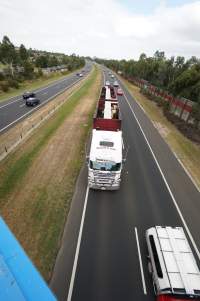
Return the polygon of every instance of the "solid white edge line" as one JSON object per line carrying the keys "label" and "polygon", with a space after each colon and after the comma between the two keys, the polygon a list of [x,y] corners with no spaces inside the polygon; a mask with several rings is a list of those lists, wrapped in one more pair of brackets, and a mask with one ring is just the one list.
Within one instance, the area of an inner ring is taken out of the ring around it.
{"label": "solid white edge line", "polygon": [[59,91],[59,92],[52,96],[47,99],[39,105],[36,107],[30,110],[26,113],[15,120],[6,126],[4,128],[0,129],[0,133],[4,131],[6,129],[20,120],[31,113],[32,112],[36,110],[45,104],[52,99],[60,94],[66,90],[67,90],[72,86],[76,84],[78,82],[82,80],[79,79],[70,85]]}
{"label": "solid white edge line", "polygon": [[[58,80],[57,80],[54,82],[40,89],[41,88],[34,90],[32,91],[34,92],[40,92],[49,88],[55,86],[59,83],[61,83],[68,79],[69,78],[71,78],[69,77],[75,74],[74,73],[67,75],[64,79]],[[15,100],[4,105],[0,106],[0,109],[7,106],[11,105],[11,104],[16,102],[20,100],[23,100],[23,97],[22,97],[20,98],[19,98]],[[15,96],[11,98],[10,99],[14,98],[18,96],[20,96],[21,95],[17,95],[17,96]],[[5,100],[3,101],[8,101],[9,99]]]}
{"label": "solid white edge line", "polygon": [[[183,168],[185,172],[188,176],[199,193],[200,193],[200,187],[199,189],[198,185],[190,173],[190,172],[184,165],[184,164],[175,152],[173,151],[165,140],[159,132],[157,128],[155,126],[152,120],[151,120],[143,107],[139,102],[135,96],[134,95],[134,99],[136,99],[136,102],[138,106],[139,106],[146,116],[150,121],[152,124],[156,129],[158,133],[162,139],[167,145],[181,166]],[[128,88],[127,90],[129,91]],[[129,93],[131,94],[130,91]]]}
{"label": "solid white edge line", "polygon": [[195,251],[197,255],[199,260],[200,260],[200,253],[199,251],[192,235],[182,214],[180,209],[170,188],[160,166],[154,153],[146,136],[141,126],[139,121],[136,116],[136,115],[127,98],[125,94],[124,95],[125,99],[130,108],[133,115],[142,133],[147,144],[154,159],[162,177],[169,193],[177,211],[182,222],[189,237]]}
{"label": "solid white edge line", "polygon": [[8,106],[14,103],[20,101],[18,100],[23,100],[22,96],[21,98],[19,98],[15,100],[4,105],[0,106],[0,109]]}
{"label": "solid white edge line", "polygon": [[81,221],[78,238],[76,249],[73,266],[71,277],[69,290],[68,293],[67,301],[71,301],[73,290],[75,277],[76,273],[77,263],[78,263],[78,259],[80,248],[81,241],[83,229],[85,216],[87,204],[89,191],[89,187],[87,185],[86,196],[85,194],[84,206]]}
{"label": "solid white edge line", "polygon": [[185,172],[188,176],[192,182],[193,184],[196,188],[199,193],[200,193],[200,189],[197,185],[197,184],[190,173],[184,165],[180,158],[174,153],[174,155],[178,161],[180,165],[181,165]]}
{"label": "solid white edge line", "polygon": [[135,227],[135,233],[137,246],[138,252],[139,261],[141,273],[142,282],[144,294],[146,295],[147,293],[145,280],[143,267],[141,254],[140,249],[139,239],[138,236],[137,227]]}

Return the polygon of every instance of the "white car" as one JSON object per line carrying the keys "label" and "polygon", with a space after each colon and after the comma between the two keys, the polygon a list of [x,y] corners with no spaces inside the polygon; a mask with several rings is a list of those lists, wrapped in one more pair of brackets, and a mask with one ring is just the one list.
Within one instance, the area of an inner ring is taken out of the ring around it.
{"label": "white car", "polygon": [[81,73],[80,72],[79,77],[83,77],[83,74]]}

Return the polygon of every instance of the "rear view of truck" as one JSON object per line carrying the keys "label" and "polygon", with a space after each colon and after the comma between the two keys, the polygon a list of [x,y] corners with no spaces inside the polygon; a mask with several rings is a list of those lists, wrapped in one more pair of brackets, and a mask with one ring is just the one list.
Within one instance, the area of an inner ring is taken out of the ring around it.
{"label": "rear view of truck", "polygon": [[172,301],[195,300],[200,300],[200,272],[186,236],[182,227],[165,227],[157,226],[151,228],[146,231],[146,238],[149,255],[149,269],[152,275],[153,283],[157,301]]}
{"label": "rear view of truck", "polygon": [[116,96],[112,87],[103,87],[101,93],[93,120],[92,138],[89,158],[88,167],[88,181],[89,187],[95,189],[110,190],[114,190],[119,189],[120,185],[121,178],[122,164],[122,141],[121,120],[119,107],[118,102]]}

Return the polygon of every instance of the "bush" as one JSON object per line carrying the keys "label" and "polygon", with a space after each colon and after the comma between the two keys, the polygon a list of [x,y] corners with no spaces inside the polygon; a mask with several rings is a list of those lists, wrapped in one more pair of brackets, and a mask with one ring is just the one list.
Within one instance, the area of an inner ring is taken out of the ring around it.
{"label": "bush", "polygon": [[3,92],[7,92],[9,89],[9,83],[6,81],[2,81],[0,84],[0,88]]}
{"label": "bush", "polygon": [[11,79],[9,79],[8,82],[9,86],[13,88],[18,89],[19,88],[19,84],[17,80]]}
{"label": "bush", "polygon": [[40,68],[38,68],[37,77],[42,77],[43,75],[42,69]]}
{"label": "bush", "polygon": [[4,74],[0,72],[0,81],[3,81],[5,78]]}
{"label": "bush", "polygon": [[62,76],[63,75],[67,75],[68,73],[68,71],[61,71]]}

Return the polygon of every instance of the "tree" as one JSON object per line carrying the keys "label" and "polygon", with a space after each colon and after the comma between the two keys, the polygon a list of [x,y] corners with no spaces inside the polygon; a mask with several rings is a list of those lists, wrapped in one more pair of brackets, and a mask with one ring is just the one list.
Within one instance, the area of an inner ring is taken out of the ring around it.
{"label": "tree", "polygon": [[59,62],[56,56],[50,56],[49,58],[48,65],[49,67],[58,66],[59,64]]}
{"label": "tree", "polygon": [[165,60],[165,55],[164,51],[161,51],[157,50],[154,55],[154,58],[158,60]]}
{"label": "tree", "polygon": [[48,67],[49,57],[45,55],[41,55],[37,57],[35,63],[37,68],[38,67],[42,68],[46,68]]}
{"label": "tree", "polygon": [[24,45],[22,44],[21,43],[19,50],[19,54],[20,58],[22,61],[26,61],[28,59],[29,55],[29,54]]}
{"label": "tree", "polygon": [[7,36],[4,36],[2,42],[0,46],[0,58],[2,63],[4,64],[8,64],[11,70],[12,76],[13,74],[13,64],[17,62],[18,58],[18,56],[15,49],[14,45],[11,42]]}
{"label": "tree", "polygon": [[24,61],[23,65],[24,71],[24,73],[23,71],[25,77],[30,79],[33,78],[34,68],[32,64],[28,61]]}

